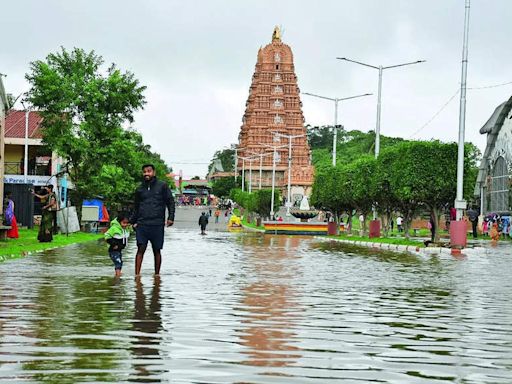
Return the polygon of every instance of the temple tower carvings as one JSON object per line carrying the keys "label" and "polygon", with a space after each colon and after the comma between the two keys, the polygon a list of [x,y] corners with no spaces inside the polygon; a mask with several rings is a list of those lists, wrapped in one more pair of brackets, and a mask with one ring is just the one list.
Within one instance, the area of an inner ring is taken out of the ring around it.
{"label": "temple tower carvings", "polygon": [[[291,172],[292,200],[298,199],[305,194],[309,195],[313,181],[313,169],[311,162],[310,150],[307,140],[301,101],[293,60],[293,54],[290,47],[282,42],[280,30],[276,27],[272,36],[272,42],[258,51],[257,60],[239,136],[238,163],[238,170],[242,170],[243,162],[240,157],[254,157],[255,153],[268,153],[273,150],[264,146],[277,145],[284,147],[277,149],[278,153],[276,165],[276,187],[282,191],[285,197],[288,180],[288,139],[283,137],[278,140],[274,132],[286,135],[305,135],[292,140],[292,163]],[[252,190],[258,189],[259,177],[260,159],[258,158],[251,162],[245,160],[245,181],[249,184],[249,169],[252,165]],[[262,189],[271,187],[272,167],[272,155],[263,156]]]}

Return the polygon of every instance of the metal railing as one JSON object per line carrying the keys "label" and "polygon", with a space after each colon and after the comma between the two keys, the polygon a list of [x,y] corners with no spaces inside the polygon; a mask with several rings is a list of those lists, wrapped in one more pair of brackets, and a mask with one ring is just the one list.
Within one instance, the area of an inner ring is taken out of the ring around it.
{"label": "metal railing", "polygon": [[[4,162],[4,174],[9,175],[24,175],[24,164],[20,162]],[[28,167],[28,175],[35,176],[50,176],[51,172],[50,168],[48,164],[37,164]]]}

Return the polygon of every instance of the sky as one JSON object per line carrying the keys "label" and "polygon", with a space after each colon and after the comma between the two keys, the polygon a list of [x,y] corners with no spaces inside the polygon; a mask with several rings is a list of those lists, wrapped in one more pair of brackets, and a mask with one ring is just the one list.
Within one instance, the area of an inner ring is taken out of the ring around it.
{"label": "sky", "polygon": [[[458,0],[288,0],[189,0],[185,1],[163,0],[28,0],[6,1],[0,3],[0,24],[5,33],[0,46],[0,73],[8,75],[4,79],[7,92],[17,95],[29,89],[24,77],[32,61],[42,59],[62,46],[68,49],[78,47],[101,54],[107,63],[116,63],[119,68],[131,71],[146,87],[147,106],[136,114],[133,126],[176,172],[182,170],[184,177],[205,176],[209,162],[216,150],[222,149],[237,141],[258,49],[270,42],[274,25],[280,25],[283,31],[282,40],[292,47],[300,91],[341,98],[370,92],[372,96],[341,102],[338,121],[348,130],[358,129],[366,132],[375,129],[378,77],[377,70],[339,60],[335,57],[346,57],[378,66],[386,66],[419,60],[427,60],[420,64],[385,70],[383,76],[381,134],[416,139],[438,139],[449,142],[458,140],[459,114],[459,97],[464,20],[464,0]],[[512,0],[472,0],[469,39],[468,88],[467,99],[466,138],[484,151],[486,138],[478,132],[497,106],[512,95],[512,52],[510,48]],[[332,102],[301,95],[306,124],[319,125],[333,124],[334,106]]]}

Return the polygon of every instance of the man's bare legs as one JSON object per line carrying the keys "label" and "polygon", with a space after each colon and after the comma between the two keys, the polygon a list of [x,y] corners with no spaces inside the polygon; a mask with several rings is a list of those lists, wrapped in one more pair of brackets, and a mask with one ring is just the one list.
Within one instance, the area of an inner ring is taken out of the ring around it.
{"label": "man's bare legs", "polygon": [[138,248],[136,255],[135,266],[135,276],[139,276],[145,251],[146,251],[147,245],[139,245]]}
{"label": "man's bare legs", "polygon": [[161,255],[161,250],[153,250],[154,256],[154,263],[155,275],[159,277],[161,264],[162,260]]}
{"label": "man's bare legs", "polygon": [[[136,256],[135,265],[135,276],[139,276],[145,252],[147,248],[147,245],[139,245],[138,248]],[[161,257],[161,250],[154,250],[153,248],[154,258],[154,263],[155,275],[159,275],[160,271],[162,258]]]}

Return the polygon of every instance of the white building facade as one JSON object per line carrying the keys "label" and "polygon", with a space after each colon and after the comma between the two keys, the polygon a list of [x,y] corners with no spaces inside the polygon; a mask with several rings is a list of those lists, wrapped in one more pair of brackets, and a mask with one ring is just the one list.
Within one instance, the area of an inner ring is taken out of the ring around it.
{"label": "white building facade", "polygon": [[509,100],[498,106],[490,118],[480,130],[480,134],[487,134],[487,143],[480,166],[474,193],[475,197],[480,198],[481,204],[481,210],[484,215],[493,212],[510,214],[512,211],[512,190],[511,186],[512,180],[512,96]]}

